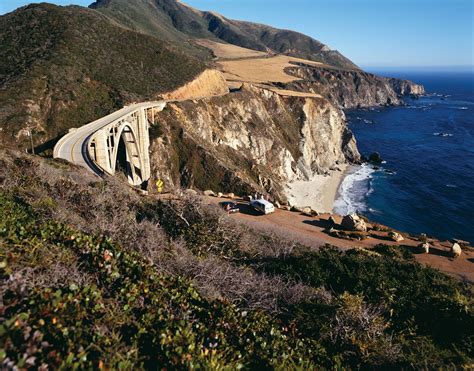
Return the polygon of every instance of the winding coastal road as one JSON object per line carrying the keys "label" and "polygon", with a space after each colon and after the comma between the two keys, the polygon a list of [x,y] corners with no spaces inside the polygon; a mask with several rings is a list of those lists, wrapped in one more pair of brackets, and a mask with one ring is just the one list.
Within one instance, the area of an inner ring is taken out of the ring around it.
{"label": "winding coastal road", "polygon": [[99,130],[109,125],[130,115],[140,109],[150,109],[157,106],[163,106],[167,103],[164,101],[156,101],[154,102],[145,102],[130,105],[99,119],[76,129],[72,129],[64,137],[59,140],[54,149],[54,158],[60,158],[68,161],[74,164],[82,166],[98,175],[102,175],[103,172],[97,167],[89,157],[88,150],[88,143],[90,138]]}

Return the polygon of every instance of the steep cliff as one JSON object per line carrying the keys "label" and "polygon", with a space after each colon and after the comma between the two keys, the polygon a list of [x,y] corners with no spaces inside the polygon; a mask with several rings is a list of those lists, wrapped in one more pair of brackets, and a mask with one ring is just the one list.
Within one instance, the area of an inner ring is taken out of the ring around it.
{"label": "steep cliff", "polygon": [[309,179],[314,173],[322,173],[338,164],[360,160],[354,139],[345,122],[344,114],[323,98],[283,97],[268,90],[245,84],[241,90],[224,96],[169,104],[165,110],[157,115],[151,130],[152,144],[152,172],[155,178],[163,179],[167,187],[183,186],[234,192],[239,193],[254,190],[264,190],[282,198],[282,189],[288,182],[298,179]]}
{"label": "steep cliff", "polygon": [[347,108],[367,107],[381,105],[400,105],[404,103],[403,98],[408,95],[420,95],[424,94],[424,87],[407,80],[403,80],[392,78],[385,78],[361,71],[351,71],[325,68],[306,65],[301,65],[287,68],[286,72],[301,79],[287,84],[282,84],[286,89],[318,93],[325,97],[338,107]]}

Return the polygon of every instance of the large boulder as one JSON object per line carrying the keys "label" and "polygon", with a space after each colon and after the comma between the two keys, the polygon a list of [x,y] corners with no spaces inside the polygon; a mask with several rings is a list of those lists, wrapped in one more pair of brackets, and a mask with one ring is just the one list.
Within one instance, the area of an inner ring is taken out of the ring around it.
{"label": "large boulder", "polygon": [[291,209],[291,211],[296,212],[303,213],[303,208],[298,206],[292,206]]}
{"label": "large boulder", "polygon": [[426,243],[422,243],[418,245],[418,249],[420,252],[428,254],[430,250],[430,244],[425,242]]}
{"label": "large boulder", "polygon": [[458,243],[454,243],[451,248],[451,252],[452,256],[456,258],[460,256],[462,254],[462,250],[460,245]]}
{"label": "large boulder", "polygon": [[209,196],[215,197],[216,195],[214,191],[210,190],[207,190],[203,192],[205,196],[211,197]]}
{"label": "large boulder", "polygon": [[347,229],[345,230],[353,231],[366,232],[367,230],[367,225],[365,221],[356,214],[350,214],[345,216],[344,216],[342,221],[341,224],[342,228]]}
{"label": "large boulder", "polygon": [[303,215],[310,217],[315,217],[319,216],[319,213],[308,206],[303,209]]}
{"label": "large boulder", "polygon": [[388,237],[394,241],[396,242],[400,242],[404,240],[404,238],[401,234],[397,232],[392,231],[388,233]]}
{"label": "large boulder", "polygon": [[373,163],[379,164],[383,161],[380,154],[377,152],[373,152],[369,157],[369,161]]}

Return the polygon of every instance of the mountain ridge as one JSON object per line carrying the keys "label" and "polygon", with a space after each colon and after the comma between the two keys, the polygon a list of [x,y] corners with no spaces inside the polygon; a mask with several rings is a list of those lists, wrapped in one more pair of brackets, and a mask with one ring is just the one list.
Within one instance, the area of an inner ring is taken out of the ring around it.
{"label": "mountain ridge", "polygon": [[[184,40],[187,36],[191,38],[204,38],[215,39],[239,46],[255,50],[268,52],[270,50],[277,53],[324,63],[346,69],[360,69],[354,63],[344,56],[321,42],[301,33],[289,30],[284,30],[261,24],[251,22],[231,20],[215,12],[197,10],[181,2],[173,0],[99,0],[90,5],[90,8],[95,9],[137,30],[171,41],[177,37]],[[134,8],[143,8],[144,5],[154,12],[152,13],[131,16]],[[167,28],[172,24],[180,34],[170,35]],[[163,21],[165,26],[149,20],[152,15]]]}

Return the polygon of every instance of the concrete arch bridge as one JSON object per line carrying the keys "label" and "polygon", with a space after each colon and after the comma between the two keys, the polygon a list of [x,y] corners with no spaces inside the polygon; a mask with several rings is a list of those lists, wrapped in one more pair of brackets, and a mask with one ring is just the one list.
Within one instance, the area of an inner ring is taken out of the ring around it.
{"label": "concrete arch bridge", "polygon": [[71,129],[68,134],[59,140],[54,149],[54,158],[61,158],[75,164],[80,165],[99,175],[115,175],[117,171],[124,171],[127,176],[130,185],[138,187],[143,185],[149,180],[151,175],[149,150],[150,142],[148,131],[156,112],[162,111],[167,103],[163,101],[134,104],[125,107],[120,110],[77,129]]}

